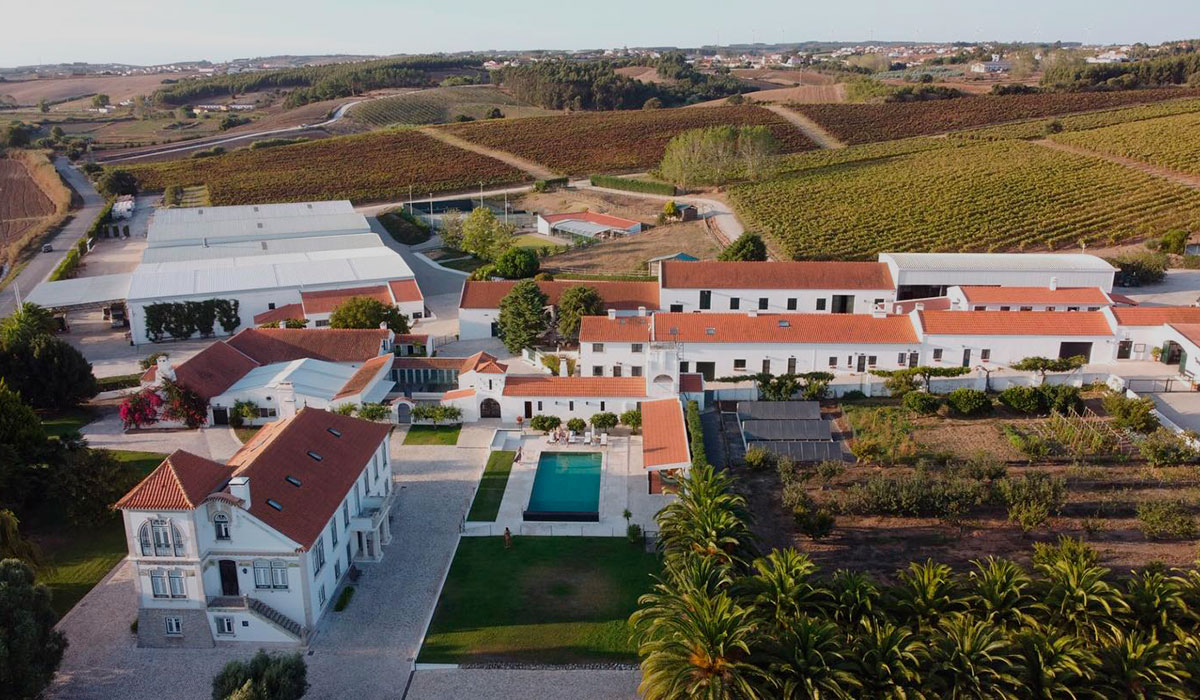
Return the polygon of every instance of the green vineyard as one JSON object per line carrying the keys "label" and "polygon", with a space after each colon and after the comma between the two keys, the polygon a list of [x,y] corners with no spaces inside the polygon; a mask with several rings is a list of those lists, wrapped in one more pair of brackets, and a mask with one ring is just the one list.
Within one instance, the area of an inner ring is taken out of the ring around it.
{"label": "green vineyard", "polygon": [[1061,117],[1056,119],[1043,119],[952,133],[950,137],[983,140],[1030,139],[1043,138],[1057,129],[1064,133],[1090,130],[1120,124],[1176,115],[1200,112],[1200,99],[1186,99]]}
{"label": "green vineyard", "polygon": [[1052,137],[1055,141],[1084,148],[1095,152],[1130,158],[1177,171],[1200,175],[1200,112],[1118,125],[1085,132],[1058,134]]}
{"label": "green vineyard", "polygon": [[494,109],[499,109],[503,116],[507,118],[550,115],[557,114],[552,111],[530,106],[491,85],[445,87],[422,90],[396,96],[365,101],[351,109],[349,115],[351,119],[376,128],[403,125],[422,125],[448,123],[461,116],[477,120],[488,118]]}
{"label": "green vineyard", "polygon": [[875,161],[815,169],[794,177],[731,188],[729,197],[748,227],[766,231],[789,256],[799,259],[867,259],[882,251],[992,251],[1072,248],[1082,243],[1099,246],[1160,234],[1173,227],[1195,228],[1200,222],[1200,192],[1096,158],[1065,153],[1022,141],[1003,141],[929,150]]}

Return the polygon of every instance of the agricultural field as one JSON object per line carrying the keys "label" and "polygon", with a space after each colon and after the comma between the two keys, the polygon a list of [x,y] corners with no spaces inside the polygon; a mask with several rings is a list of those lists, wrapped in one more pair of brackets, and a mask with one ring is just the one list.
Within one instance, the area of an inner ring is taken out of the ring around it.
{"label": "agricultural field", "polygon": [[[845,101],[846,96],[845,84],[820,84],[766,89],[743,94],[747,103],[768,103],[791,104],[818,103],[840,103]],[[728,97],[692,104],[688,107],[708,107],[728,105]]]}
{"label": "agricultural field", "polygon": [[168,118],[136,119],[131,117],[102,121],[76,121],[59,124],[68,136],[88,137],[96,148],[131,147],[193,139],[220,134],[219,128],[220,118],[216,117],[179,120],[173,116]]}
{"label": "agricultural field", "polygon": [[407,198],[410,186],[420,193],[456,191],[480,186],[519,182],[528,178],[522,172],[491,158],[455,148],[416,131],[393,131],[325,139],[313,142],[255,150],[242,150],[218,156],[123,167],[135,174],[144,190],[158,191],[170,185],[184,186],[206,185],[210,204],[222,205],[326,199],[347,199],[358,202]]}
{"label": "agricultural field", "polygon": [[1172,170],[1200,175],[1200,112],[1116,125],[1083,132],[1056,134],[1050,138],[1055,141],[1100,153],[1133,159]]}
{"label": "agricultural field", "polygon": [[578,175],[602,172],[628,172],[645,170],[658,164],[667,143],[673,136],[690,129],[724,124],[768,126],[781,143],[783,151],[787,153],[815,149],[815,145],[790,123],[768,110],[751,106],[726,106],[706,109],[672,109],[576,113],[555,117],[535,117],[517,120],[493,120],[440,127],[461,138],[491,148],[502,150],[541,164],[563,174]]}
{"label": "agricultural field", "polygon": [[657,227],[640,234],[577,248],[545,258],[541,262],[541,269],[591,275],[646,275],[646,263],[650,258],[681,252],[689,254],[700,259],[713,259],[720,253],[721,246],[700,220]]}
{"label": "agricultural field", "polygon": [[101,93],[108,94],[113,104],[138,95],[149,95],[162,85],[164,79],[184,79],[194,74],[173,74],[56,78],[7,82],[0,85],[0,95],[11,96],[17,105],[36,105],[42,99],[55,102]]}
{"label": "agricultural field", "polygon": [[987,141],[1003,141],[1007,139],[1040,139],[1053,134],[1087,130],[1163,117],[1200,112],[1200,99],[1183,99],[1136,106],[1070,115],[1049,119],[1041,119],[960,131],[950,134],[951,138]]}
{"label": "agricultural field", "polygon": [[[1013,413],[999,404],[991,415],[975,418],[914,415],[892,400],[878,399],[822,407],[843,435],[855,431],[850,446],[859,453],[857,464],[825,465],[807,469],[734,466],[733,471],[755,514],[755,530],[764,547],[795,546],[828,570],[847,566],[888,577],[911,561],[930,558],[964,570],[972,559],[998,555],[1028,564],[1035,542],[1052,542],[1062,535],[1085,539],[1097,551],[1103,565],[1122,572],[1159,560],[1169,566],[1189,566],[1195,558],[1200,484],[1193,466],[1150,466],[1138,447],[1150,438],[1114,426],[1095,393],[1085,393],[1085,413],[1031,417]],[[1088,449],[1032,458],[1014,448],[1005,431],[1013,427],[1056,444],[1069,444],[1079,433],[1091,436]],[[798,500],[829,509],[837,519],[829,536],[814,541],[798,532],[788,504]],[[1046,507],[1044,516],[1024,516],[1011,506],[1031,490]],[[894,446],[898,454],[895,460],[879,456]],[[868,441],[884,452],[861,448]]]}
{"label": "agricultural field", "polygon": [[905,103],[859,104],[797,104],[795,108],[847,143],[856,144],[935,134],[985,125],[1146,103],[1200,95],[1200,89],[1160,89],[1111,92],[1056,93],[999,96],[983,95],[955,99]]}
{"label": "agricultural field", "polygon": [[1200,192],[1098,158],[1066,153],[1023,141],[1003,141],[924,151],[860,164],[838,165],[806,171],[800,175],[730,188],[730,199],[747,228],[765,231],[791,257],[799,259],[872,259],[879,251],[977,251],[1063,249],[1087,242],[1089,246],[1105,246],[1159,234],[1174,227],[1191,227],[1200,221]]}
{"label": "agricultural field", "polygon": [[506,118],[555,115],[557,112],[528,105],[491,85],[445,87],[422,90],[396,96],[365,101],[349,110],[349,118],[371,128],[382,128],[397,125],[418,125],[439,124],[453,121],[460,115],[477,120],[486,119],[491,111],[498,108]]}
{"label": "agricultural field", "polygon": [[28,151],[14,151],[6,154],[0,151],[0,259],[12,259],[19,249],[41,234],[68,212],[71,198],[70,193],[62,183],[53,166],[43,153]]}
{"label": "agricultural field", "polygon": [[958,142],[944,138],[926,137],[913,137],[913,138],[864,144],[837,149],[825,149],[787,155],[780,158],[777,164],[778,174],[796,173],[850,163],[857,163],[958,146]]}

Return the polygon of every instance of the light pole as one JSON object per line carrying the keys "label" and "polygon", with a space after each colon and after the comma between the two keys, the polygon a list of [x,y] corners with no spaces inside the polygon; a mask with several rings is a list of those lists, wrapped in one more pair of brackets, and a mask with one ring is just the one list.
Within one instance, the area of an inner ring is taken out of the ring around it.
{"label": "light pole", "polygon": [[428,195],[429,199],[430,216],[432,220],[432,218],[434,214],[433,209],[434,205],[433,204],[432,194],[431,191]]}
{"label": "light pole", "polygon": [[484,184],[481,180],[479,183],[480,187],[480,207],[481,209],[484,205],[483,196],[483,188]]}

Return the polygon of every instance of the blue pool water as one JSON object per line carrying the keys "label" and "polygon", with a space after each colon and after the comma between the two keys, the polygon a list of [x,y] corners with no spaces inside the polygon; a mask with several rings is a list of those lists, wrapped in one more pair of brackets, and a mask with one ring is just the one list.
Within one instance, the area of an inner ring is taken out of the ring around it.
{"label": "blue pool water", "polygon": [[527,520],[597,520],[602,464],[602,455],[598,453],[570,452],[544,452],[540,455],[528,509],[525,514]]}

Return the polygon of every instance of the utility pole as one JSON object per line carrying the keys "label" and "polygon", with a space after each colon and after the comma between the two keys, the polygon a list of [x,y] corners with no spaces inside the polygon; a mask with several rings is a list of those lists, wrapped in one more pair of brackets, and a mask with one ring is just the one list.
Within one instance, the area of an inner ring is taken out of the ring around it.
{"label": "utility pole", "polygon": [[479,183],[480,187],[480,208],[484,207],[483,188],[484,184],[481,180]]}
{"label": "utility pole", "polygon": [[508,224],[508,218],[509,206],[507,196],[507,190],[504,193],[504,222],[507,227]]}

